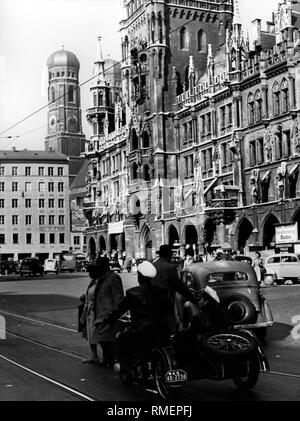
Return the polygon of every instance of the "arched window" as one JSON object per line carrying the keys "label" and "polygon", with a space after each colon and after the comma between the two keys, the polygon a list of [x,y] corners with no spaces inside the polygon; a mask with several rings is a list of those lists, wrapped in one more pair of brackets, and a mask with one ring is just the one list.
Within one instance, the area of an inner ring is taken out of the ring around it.
{"label": "arched window", "polygon": [[275,116],[280,114],[280,93],[279,86],[277,82],[274,83],[272,91],[273,99],[273,113]]}
{"label": "arched window", "polygon": [[256,122],[258,122],[262,120],[262,95],[260,90],[257,90],[255,94],[255,116]]}
{"label": "arched window", "polygon": [[184,26],[180,31],[180,49],[183,50],[187,50],[189,49],[189,45],[188,32],[186,28]]}
{"label": "arched window", "polygon": [[143,141],[142,146],[144,148],[149,148],[150,146],[150,141],[149,136],[147,132],[143,132],[142,139],[142,143]]}
{"label": "arched window", "polygon": [[51,92],[51,101],[54,102],[56,100],[55,95],[55,91],[54,87],[52,87]]}
{"label": "arched window", "polygon": [[282,112],[285,113],[289,111],[289,94],[288,83],[286,79],[283,79],[281,86],[282,98]]}
{"label": "arched window", "polygon": [[138,138],[136,132],[136,131],[134,128],[132,131],[132,149],[133,151],[138,149],[139,147],[138,142]]}
{"label": "arched window", "polygon": [[206,34],[202,29],[198,31],[198,52],[206,52],[207,50],[207,41]]}
{"label": "arched window", "polygon": [[254,124],[255,118],[255,107],[253,95],[251,92],[248,96],[248,120],[250,125],[253,124]]}
{"label": "arched window", "polygon": [[97,105],[97,95],[95,92],[93,95],[93,106],[96,107]]}
{"label": "arched window", "polygon": [[74,89],[72,85],[70,88],[69,86],[68,93],[68,101],[70,102],[74,102]]}
{"label": "arched window", "polygon": [[156,18],[154,11],[152,14],[151,21],[151,40],[152,44],[154,44],[156,40],[155,39],[155,34]]}
{"label": "arched window", "polygon": [[159,12],[158,17],[158,23],[159,39],[159,43],[162,44],[163,42],[163,36],[162,21],[162,17],[161,12]]}
{"label": "arched window", "polygon": [[103,100],[103,92],[99,92],[98,101],[99,107],[103,106],[104,101]]}
{"label": "arched window", "polygon": [[131,173],[133,181],[134,179],[135,181],[138,177],[138,167],[135,161],[132,166]]}
{"label": "arched window", "polygon": [[146,181],[150,181],[150,169],[148,165],[145,165],[144,168],[144,180]]}
{"label": "arched window", "polygon": [[185,71],[185,90],[188,90],[189,88],[189,67],[188,65]]}

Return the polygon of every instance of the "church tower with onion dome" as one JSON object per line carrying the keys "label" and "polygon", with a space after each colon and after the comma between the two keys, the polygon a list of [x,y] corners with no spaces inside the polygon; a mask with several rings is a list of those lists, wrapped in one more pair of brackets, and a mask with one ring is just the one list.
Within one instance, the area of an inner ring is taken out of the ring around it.
{"label": "church tower with onion dome", "polygon": [[80,64],[76,56],[71,52],[64,49],[55,52],[49,57],[47,62],[48,72],[48,122],[47,135],[45,139],[45,151],[54,151],[62,153],[66,155],[70,158],[70,176],[73,177],[78,173],[82,163],[81,153],[85,150],[85,136],[82,131],[81,107],[79,81],[79,74]]}

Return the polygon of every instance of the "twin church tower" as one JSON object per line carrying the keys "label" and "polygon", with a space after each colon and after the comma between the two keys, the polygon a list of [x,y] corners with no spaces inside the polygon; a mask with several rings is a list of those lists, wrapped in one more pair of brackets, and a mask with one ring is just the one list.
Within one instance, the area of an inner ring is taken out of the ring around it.
{"label": "twin church tower", "polygon": [[48,73],[48,116],[47,135],[45,139],[45,150],[62,153],[69,157],[69,173],[71,181],[77,175],[83,163],[83,159],[80,156],[85,147],[85,136],[82,131],[81,109],[81,105],[79,81],[79,74],[80,64],[77,58],[72,52],[62,49],[52,54],[47,61]]}

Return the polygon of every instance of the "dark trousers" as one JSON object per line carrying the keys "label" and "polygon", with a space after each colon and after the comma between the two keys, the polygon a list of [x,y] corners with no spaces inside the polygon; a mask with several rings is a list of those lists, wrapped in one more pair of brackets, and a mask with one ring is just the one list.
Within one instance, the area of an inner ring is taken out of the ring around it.
{"label": "dark trousers", "polygon": [[116,343],[110,342],[100,342],[101,348],[102,348],[103,358],[103,363],[106,364],[113,365],[117,358],[117,347]]}

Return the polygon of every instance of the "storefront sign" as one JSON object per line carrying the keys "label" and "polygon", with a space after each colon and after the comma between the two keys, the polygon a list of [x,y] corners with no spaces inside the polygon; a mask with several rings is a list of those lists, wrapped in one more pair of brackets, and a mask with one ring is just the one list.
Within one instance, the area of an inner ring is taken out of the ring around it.
{"label": "storefront sign", "polygon": [[276,244],[278,245],[280,244],[293,243],[298,241],[298,222],[290,224],[275,226],[276,232]]}
{"label": "storefront sign", "polygon": [[120,222],[110,223],[108,225],[108,234],[122,234],[124,231],[124,222],[122,221],[118,221]]}
{"label": "storefront sign", "polygon": [[277,254],[284,253],[293,253],[295,252],[295,248],[294,245],[290,244],[285,244],[287,245],[277,245],[275,249],[275,253]]}

